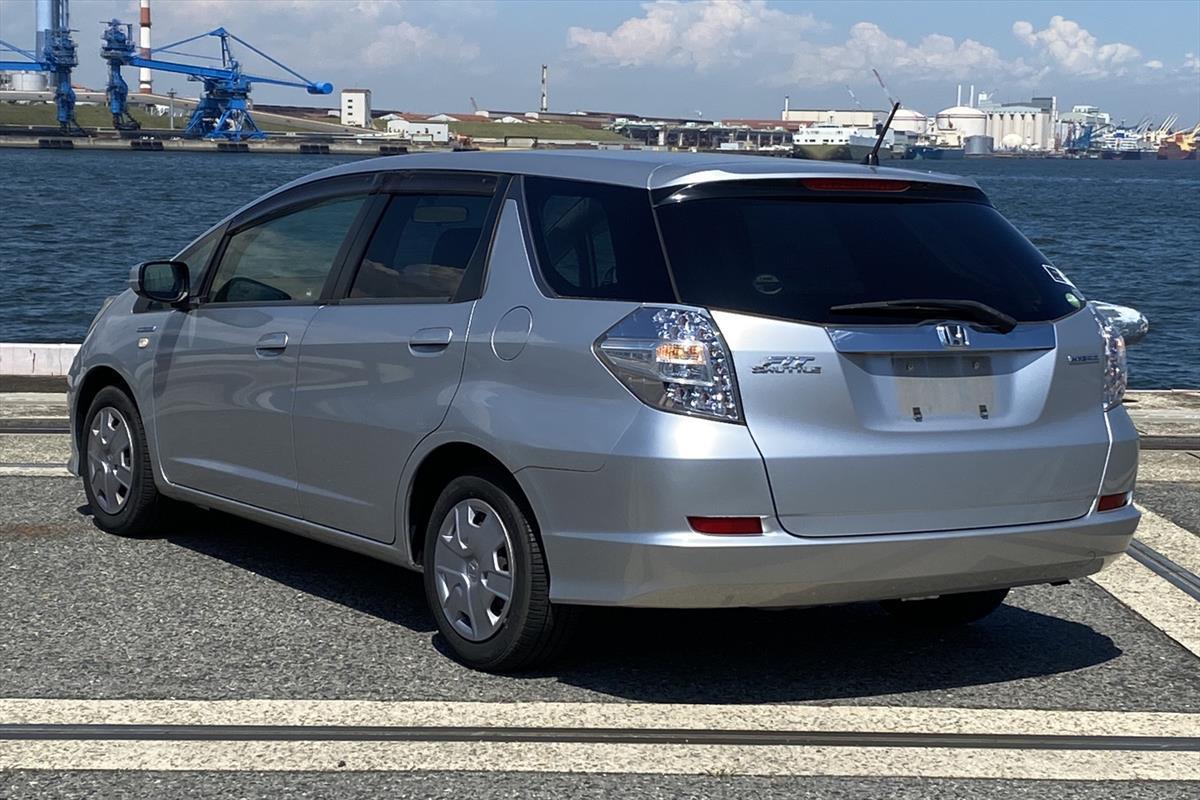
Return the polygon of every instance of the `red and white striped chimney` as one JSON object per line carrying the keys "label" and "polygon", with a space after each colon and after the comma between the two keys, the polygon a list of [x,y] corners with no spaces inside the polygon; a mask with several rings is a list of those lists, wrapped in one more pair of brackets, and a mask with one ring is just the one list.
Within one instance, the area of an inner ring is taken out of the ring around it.
{"label": "red and white striped chimney", "polygon": [[[151,54],[151,25],[150,4],[149,0],[140,0],[140,55],[144,58],[149,58]],[[149,94],[152,90],[152,71],[147,68],[141,68],[139,72],[139,92]]]}

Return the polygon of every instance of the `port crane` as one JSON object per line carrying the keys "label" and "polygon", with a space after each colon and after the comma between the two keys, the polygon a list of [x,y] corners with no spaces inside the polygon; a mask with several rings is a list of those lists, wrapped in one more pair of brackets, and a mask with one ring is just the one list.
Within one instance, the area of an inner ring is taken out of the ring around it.
{"label": "port crane", "polygon": [[[303,88],[310,94],[323,95],[332,93],[332,84],[311,81],[222,27],[154,49],[150,54],[171,52],[178,47],[210,36],[220,40],[220,67],[181,63],[140,55],[133,43],[132,26],[114,19],[108,22],[103,35],[101,54],[111,67],[107,94],[114,121],[126,127],[133,121],[128,112],[127,100],[128,88],[120,74],[121,66],[132,66],[185,75],[188,79],[203,82],[204,89],[183,133],[183,137],[231,140],[262,139],[267,136],[257,125],[250,112],[248,99],[252,84],[257,83]],[[291,75],[295,80],[257,76],[245,73],[230,46],[231,40],[250,50]]]}
{"label": "port crane", "polygon": [[19,54],[27,60],[11,61],[0,60],[0,71],[46,72],[53,75],[55,90],[54,96],[58,122],[62,133],[83,133],[75,117],[76,96],[71,84],[72,69],[78,65],[76,44],[72,38],[69,26],[69,0],[51,0],[48,7],[50,14],[44,33],[44,42],[40,53],[28,51],[0,39],[0,52],[9,51]]}

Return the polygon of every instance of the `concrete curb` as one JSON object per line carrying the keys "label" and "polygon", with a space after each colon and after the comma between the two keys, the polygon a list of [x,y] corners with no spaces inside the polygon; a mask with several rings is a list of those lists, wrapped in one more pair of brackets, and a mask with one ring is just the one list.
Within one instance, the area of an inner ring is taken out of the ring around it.
{"label": "concrete curb", "polygon": [[0,376],[65,376],[81,345],[68,343],[50,344],[21,343],[0,343]]}

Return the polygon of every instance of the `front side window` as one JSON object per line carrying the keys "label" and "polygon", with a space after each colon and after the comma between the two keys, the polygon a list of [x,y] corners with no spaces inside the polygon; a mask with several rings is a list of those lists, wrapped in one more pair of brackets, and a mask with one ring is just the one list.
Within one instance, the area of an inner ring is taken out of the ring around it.
{"label": "front side window", "polygon": [[366,197],[352,196],[327,200],[268,220],[236,232],[229,239],[209,291],[209,302],[238,302],[315,301],[319,299],[338,252]]}
{"label": "front side window", "polygon": [[483,241],[489,210],[493,200],[491,195],[405,194],[391,197],[360,264],[349,293],[350,299],[389,299],[448,303],[455,297],[474,254]]}
{"label": "front side window", "polygon": [[184,262],[187,266],[190,287],[193,292],[197,291],[202,279],[204,271],[213,253],[220,241],[222,231],[218,229],[202,237],[191,244],[173,258],[174,260]]}
{"label": "front side window", "polygon": [[648,193],[645,189],[553,179],[528,177],[524,181],[534,243],[542,275],[547,285],[559,296],[646,302],[674,302],[674,297],[658,237]]}

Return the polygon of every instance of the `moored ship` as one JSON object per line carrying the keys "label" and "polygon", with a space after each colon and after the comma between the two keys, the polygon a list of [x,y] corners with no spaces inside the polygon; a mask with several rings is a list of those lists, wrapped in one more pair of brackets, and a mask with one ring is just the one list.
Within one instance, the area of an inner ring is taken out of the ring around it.
{"label": "moored ship", "polygon": [[917,160],[956,160],[964,158],[965,152],[964,147],[955,147],[927,144],[909,146],[906,154],[906,158]]}
{"label": "moored ship", "polygon": [[[799,130],[793,134],[792,157],[817,160],[862,162],[874,147],[879,134],[869,128],[858,128],[828,123],[821,123]],[[880,159],[892,158],[893,132],[888,131],[879,152]]]}

